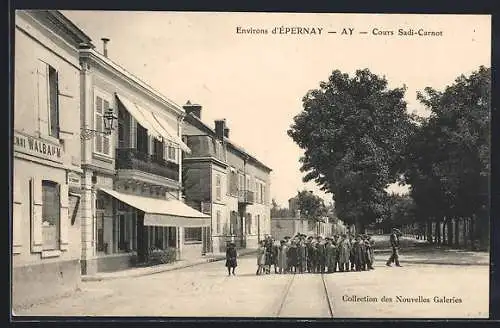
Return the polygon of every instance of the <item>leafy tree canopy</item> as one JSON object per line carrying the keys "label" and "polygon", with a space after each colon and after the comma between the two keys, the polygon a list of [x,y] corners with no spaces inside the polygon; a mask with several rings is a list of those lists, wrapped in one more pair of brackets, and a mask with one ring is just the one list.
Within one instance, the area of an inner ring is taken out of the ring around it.
{"label": "leafy tree canopy", "polygon": [[352,78],[336,69],[326,82],[321,82],[319,89],[310,90],[303,99],[303,111],[295,117],[288,134],[304,151],[304,155],[300,160],[302,164],[301,171],[305,172],[304,181],[315,181],[323,190],[331,193],[335,201],[337,213],[341,219],[347,222],[360,224],[373,222],[382,210],[386,185],[396,181],[402,168],[401,164],[408,133],[414,129],[414,125],[406,110],[406,102],[404,101],[405,87],[389,89],[387,80],[372,73],[367,69],[357,71]]}

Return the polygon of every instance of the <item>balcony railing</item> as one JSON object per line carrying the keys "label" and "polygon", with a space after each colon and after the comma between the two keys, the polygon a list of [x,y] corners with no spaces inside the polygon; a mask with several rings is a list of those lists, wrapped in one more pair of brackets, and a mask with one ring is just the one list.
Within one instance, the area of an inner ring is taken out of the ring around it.
{"label": "balcony railing", "polygon": [[134,148],[116,148],[116,169],[131,169],[158,175],[175,181],[179,181],[179,168],[178,164],[170,162],[152,155],[139,151]]}
{"label": "balcony railing", "polygon": [[238,202],[244,204],[253,204],[254,202],[254,193],[253,191],[245,190],[240,190],[238,194]]}

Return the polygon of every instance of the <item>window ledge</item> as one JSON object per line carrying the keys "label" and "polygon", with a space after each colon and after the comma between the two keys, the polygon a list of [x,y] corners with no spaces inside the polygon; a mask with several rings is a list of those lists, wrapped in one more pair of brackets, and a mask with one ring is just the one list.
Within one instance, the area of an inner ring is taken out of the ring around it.
{"label": "window ledge", "polygon": [[93,155],[93,158],[106,162],[112,164],[114,159],[112,156],[113,155],[109,155],[101,153],[94,151],[92,157]]}
{"label": "window ledge", "polygon": [[41,258],[50,258],[59,257],[61,255],[61,251],[59,250],[43,250],[41,253]]}

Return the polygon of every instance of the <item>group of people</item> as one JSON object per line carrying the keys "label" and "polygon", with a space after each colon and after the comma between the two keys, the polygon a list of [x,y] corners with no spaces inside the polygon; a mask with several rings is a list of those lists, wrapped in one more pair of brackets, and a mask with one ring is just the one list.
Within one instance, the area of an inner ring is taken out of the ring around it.
{"label": "group of people", "polygon": [[[365,234],[354,236],[346,234],[323,238],[322,236],[307,236],[300,233],[293,237],[286,237],[279,241],[275,240],[270,236],[266,236],[264,240],[260,241],[257,253],[257,268],[256,275],[267,274],[271,273],[271,267],[274,267],[274,272],[279,274],[294,273],[325,273],[373,270],[375,242],[370,236]],[[390,237],[392,252],[386,263],[387,267],[394,263],[400,267],[399,258],[399,238],[402,234],[399,229],[393,228]],[[226,264],[228,275],[235,274],[234,270],[237,266],[237,255],[235,243],[229,243],[226,252]]]}
{"label": "group of people", "polygon": [[261,241],[257,253],[257,268],[256,275],[271,273],[271,267],[274,267],[274,272],[282,274],[291,273],[327,273],[353,271],[362,271],[373,270],[374,256],[374,242],[369,235],[358,235],[355,237],[346,234],[323,238],[322,236],[313,237],[302,234],[298,234],[293,237],[286,237],[280,241],[276,241],[270,235]]}

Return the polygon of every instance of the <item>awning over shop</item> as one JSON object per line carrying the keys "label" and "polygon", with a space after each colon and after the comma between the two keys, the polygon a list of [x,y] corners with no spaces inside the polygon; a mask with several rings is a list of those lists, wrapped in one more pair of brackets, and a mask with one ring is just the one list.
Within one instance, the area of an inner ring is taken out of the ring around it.
{"label": "awning over shop", "polygon": [[172,141],[174,141],[174,143],[178,144],[181,149],[185,152],[187,153],[191,153],[190,149],[182,140],[177,134],[177,132],[172,129],[172,128],[161,116],[154,113],[151,113],[153,117],[156,121],[171,137]]}
{"label": "awning over shop", "polygon": [[170,126],[167,122],[158,115],[147,109],[129,100],[122,95],[116,94],[117,97],[127,110],[138,122],[142,126],[147,129],[148,133],[158,139],[162,139],[166,142],[169,141],[179,146],[184,152],[191,153],[191,151],[188,146],[184,143],[174,130]]}
{"label": "awning over shop", "polygon": [[121,193],[110,189],[100,188],[100,190],[113,197],[139,210],[144,212],[144,226],[165,226],[188,227],[193,227],[210,226],[210,216],[204,214],[190,207],[177,199],[166,200],[132,195]]}
{"label": "awning over shop", "polygon": [[131,101],[122,95],[116,94],[116,96],[126,109],[134,118],[136,121],[148,131],[148,134],[158,139],[162,139],[163,137],[161,133],[156,129],[155,129],[153,125],[144,113],[144,110],[135,103]]}

